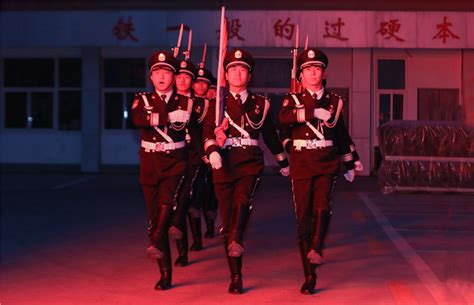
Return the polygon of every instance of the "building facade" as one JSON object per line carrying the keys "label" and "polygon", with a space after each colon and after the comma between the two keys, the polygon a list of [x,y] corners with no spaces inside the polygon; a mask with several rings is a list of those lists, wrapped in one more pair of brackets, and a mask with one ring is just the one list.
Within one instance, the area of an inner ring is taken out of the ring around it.
{"label": "building facade", "polygon": [[[130,121],[129,112],[134,93],[149,90],[150,86],[146,64],[147,59],[154,49],[175,47],[180,23],[184,23],[187,29],[192,29],[192,61],[201,62],[203,44],[208,44],[206,66],[216,73],[220,10],[155,9],[151,10],[91,10],[50,11],[24,10],[7,10],[0,13],[1,28],[0,95],[0,164],[46,164],[79,166],[83,172],[96,172],[105,166],[138,164],[139,136]],[[327,86],[346,99],[345,119],[365,166],[364,175],[368,175],[377,161],[377,127],[389,120],[446,120],[474,122],[474,12],[468,11],[302,10],[241,10],[227,10],[230,47],[243,46],[255,55],[256,67],[250,87],[253,91],[268,96],[271,101],[271,111],[276,116],[283,96],[289,89],[292,54],[298,31],[299,51],[303,49],[307,35],[309,45],[318,47],[327,52],[330,61],[327,73]],[[182,50],[186,47],[189,31],[184,32]],[[272,165],[272,159],[268,153],[267,164]]]}

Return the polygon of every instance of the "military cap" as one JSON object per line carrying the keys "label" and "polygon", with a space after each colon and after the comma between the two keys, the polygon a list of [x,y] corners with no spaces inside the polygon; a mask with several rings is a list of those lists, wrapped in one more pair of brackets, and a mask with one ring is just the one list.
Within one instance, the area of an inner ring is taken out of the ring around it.
{"label": "military cap", "polygon": [[148,63],[149,70],[151,71],[158,67],[167,68],[171,70],[176,74],[178,70],[179,65],[178,61],[174,58],[173,54],[167,51],[155,51],[150,57]]}
{"label": "military cap", "polygon": [[225,72],[231,66],[237,64],[241,64],[247,67],[248,67],[250,73],[254,68],[254,60],[251,54],[243,49],[238,48],[226,53],[224,60],[224,66]]}
{"label": "military cap", "polygon": [[181,60],[179,64],[178,74],[181,73],[185,73],[191,76],[193,80],[196,80],[197,74],[198,72],[196,67],[194,64],[187,60]]}
{"label": "military cap", "polygon": [[212,84],[212,82],[214,78],[211,72],[211,71],[208,70],[203,68],[199,68],[197,72],[197,80],[205,81],[206,82],[210,84]]}
{"label": "military cap", "polygon": [[328,65],[328,58],[324,52],[318,49],[310,48],[311,49],[304,50],[298,57],[297,62],[299,70],[301,70],[306,67],[308,66],[315,65],[322,67],[324,69],[326,69]]}

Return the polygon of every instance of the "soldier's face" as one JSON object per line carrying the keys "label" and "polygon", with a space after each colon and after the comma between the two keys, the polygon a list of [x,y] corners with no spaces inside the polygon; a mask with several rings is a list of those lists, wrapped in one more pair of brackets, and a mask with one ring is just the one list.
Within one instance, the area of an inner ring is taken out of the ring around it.
{"label": "soldier's face", "polygon": [[176,88],[180,91],[186,92],[190,90],[191,88],[192,82],[192,78],[189,74],[183,73],[181,73],[176,76],[176,80],[175,85],[176,83]]}
{"label": "soldier's face", "polygon": [[175,77],[174,73],[171,70],[163,68],[159,68],[150,72],[150,79],[152,82],[155,89],[161,92],[165,92],[169,90],[173,84]]}
{"label": "soldier's face", "polygon": [[216,89],[214,88],[209,88],[207,92],[207,97],[208,99],[212,99],[216,97]]}
{"label": "soldier's face", "polygon": [[238,64],[230,66],[227,70],[226,74],[226,78],[228,81],[230,86],[237,87],[239,88],[246,87],[250,79],[250,75],[249,70],[246,66]]}
{"label": "soldier's face", "polygon": [[209,88],[209,83],[205,81],[199,80],[193,84],[193,88],[197,96],[205,96]]}
{"label": "soldier's face", "polygon": [[324,73],[324,71],[322,67],[314,65],[306,67],[302,70],[301,74],[301,78],[302,84],[304,87],[311,86],[319,87],[321,85]]}

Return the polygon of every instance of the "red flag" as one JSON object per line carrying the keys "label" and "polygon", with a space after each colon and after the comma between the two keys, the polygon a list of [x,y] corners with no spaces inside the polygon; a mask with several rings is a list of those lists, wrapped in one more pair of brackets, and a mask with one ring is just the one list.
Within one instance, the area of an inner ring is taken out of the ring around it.
{"label": "red flag", "polygon": [[219,53],[218,61],[217,78],[216,106],[216,117],[215,115],[216,122],[216,126],[219,126],[221,124],[224,117],[225,105],[226,83],[225,77],[224,64],[224,59],[226,55],[227,50],[228,38],[227,25],[225,15],[225,8],[226,7],[222,6],[221,11],[220,30]]}

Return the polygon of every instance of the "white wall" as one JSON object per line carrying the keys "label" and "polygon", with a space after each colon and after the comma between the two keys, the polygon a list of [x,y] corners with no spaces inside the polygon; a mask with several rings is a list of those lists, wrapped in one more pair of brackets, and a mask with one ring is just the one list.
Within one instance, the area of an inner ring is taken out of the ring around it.
{"label": "white wall", "polygon": [[102,131],[101,140],[101,146],[100,150],[101,156],[101,164],[106,165],[130,165],[139,163],[139,156],[140,138],[138,130],[132,130],[110,131]]}
{"label": "white wall", "polygon": [[406,59],[407,77],[406,81],[407,91],[406,100],[404,104],[404,119],[411,120],[416,120],[418,115],[417,110],[418,88],[426,88],[459,89],[461,97],[462,77],[462,61],[461,50],[439,50],[414,49],[408,51],[409,55]]}
{"label": "white wall", "polygon": [[0,163],[23,164],[75,164],[79,165],[81,162],[81,136],[80,132],[59,132],[28,130],[4,130],[0,136],[0,145],[1,149],[0,158]]}

